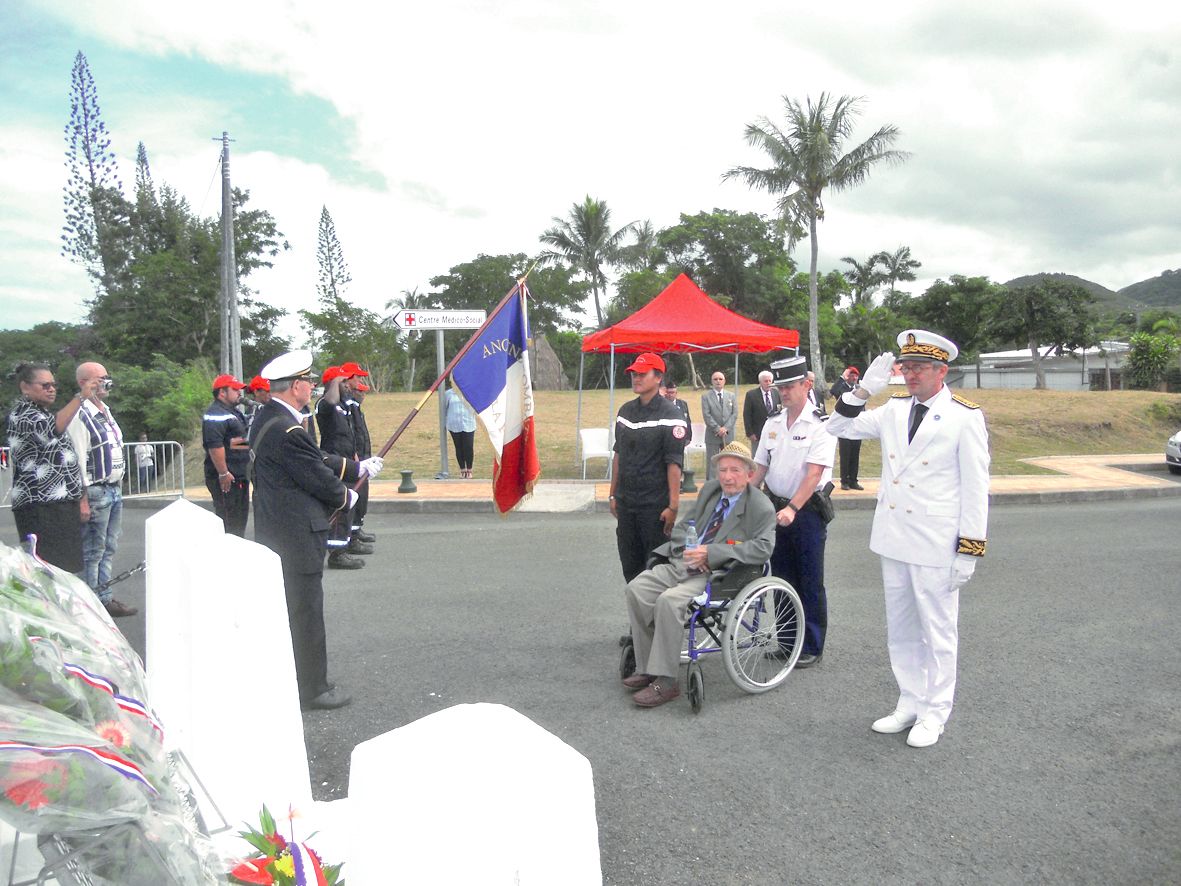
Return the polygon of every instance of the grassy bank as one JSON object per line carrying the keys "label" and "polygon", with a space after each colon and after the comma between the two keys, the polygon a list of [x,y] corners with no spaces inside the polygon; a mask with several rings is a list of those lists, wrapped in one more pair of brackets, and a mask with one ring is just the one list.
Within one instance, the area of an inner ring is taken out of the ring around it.
{"label": "grassy bank", "polygon": [[[965,396],[983,406],[990,428],[993,474],[1044,473],[1020,460],[1032,456],[1162,452],[1166,437],[1181,428],[1181,422],[1154,418],[1154,412],[1181,414],[1181,395],[1146,392],[1067,392],[1020,390],[965,391]],[[578,392],[536,392],[536,421],[543,479],[581,478],[577,447]],[[390,453],[383,479],[395,479],[397,469],[413,468],[416,478],[432,478],[439,467],[438,404],[433,397]],[[370,395],[364,406],[376,448],[382,445],[422,395],[393,393]],[[607,426],[611,418],[607,391],[593,391],[582,394],[582,426]],[[475,476],[487,478],[491,476],[491,451],[482,432],[476,433]],[[877,475],[881,463],[877,443],[866,443],[862,448],[862,475]],[[682,391],[695,420],[700,421],[700,392]],[[603,476],[604,461],[592,462],[587,476]],[[629,390],[616,391],[615,408],[632,395]],[[448,457],[454,472],[454,457],[448,440]],[[871,406],[887,398],[882,394]]]}

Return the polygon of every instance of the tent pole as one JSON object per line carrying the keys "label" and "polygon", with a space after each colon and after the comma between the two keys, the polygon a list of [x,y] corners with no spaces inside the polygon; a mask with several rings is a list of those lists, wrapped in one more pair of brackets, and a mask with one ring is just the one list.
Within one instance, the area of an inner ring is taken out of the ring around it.
{"label": "tent pole", "polygon": [[[615,344],[611,342],[610,351],[610,361],[609,384],[610,388],[609,397],[608,445],[613,449],[614,439],[615,412],[614,407],[615,379]],[[611,479],[611,470],[613,466],[613,458],[608,462],[608,478]]]}
{"label": "tent pole", "polygon": [[584,378],[585,351],[580,351],[579,388],[578,393],[576,425],[575,465],[581,456],[580,449],[581,412]]}

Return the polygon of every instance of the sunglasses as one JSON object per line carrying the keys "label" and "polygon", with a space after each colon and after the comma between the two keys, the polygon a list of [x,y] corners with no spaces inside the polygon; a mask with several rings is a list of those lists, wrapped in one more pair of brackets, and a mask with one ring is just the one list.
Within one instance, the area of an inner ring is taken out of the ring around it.
{"label": "sunglasses", "polygon": [[56,382],[50,381],[52,382],[33,382],[29,384],[41,387],[44,390],[57,389],[58,385]]}

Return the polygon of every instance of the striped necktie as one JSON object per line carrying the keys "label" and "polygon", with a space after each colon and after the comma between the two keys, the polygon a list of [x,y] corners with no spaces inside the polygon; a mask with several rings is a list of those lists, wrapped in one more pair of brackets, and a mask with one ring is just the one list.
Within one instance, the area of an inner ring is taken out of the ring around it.
{"label": "striped necktie", "polygon": [[700,544],[708,544],[713,541],[725,517],[729,507],[729,500],[723,496],[720,500],[700,540]]}

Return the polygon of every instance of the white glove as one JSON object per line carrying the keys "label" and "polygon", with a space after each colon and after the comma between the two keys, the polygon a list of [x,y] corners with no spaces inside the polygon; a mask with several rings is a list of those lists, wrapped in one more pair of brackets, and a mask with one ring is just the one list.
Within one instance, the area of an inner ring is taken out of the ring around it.
{"label": "white glove", "polygon": [[970,580],[976,567],[977,557],[962,554],[958,554],[952,567],[951,591],[958,591]]}
{"label": "white glove", "polygon": [[369,478],[375,477],[383,468],[383,459],[378,456],[374,456],[363,460],[359,463],[359,470]]}
{"label": "white glove", "polygon": [[884,390],[893,374],[893,369],[895,358],[892,352],[884,352],[873,360],[860,380],[859,387],[872,396]]}
{"label": "white glove", "polygon": [[357,503],[359,499],[359,495],[355,490],[350,487],[346,487],[347,499],[346,509],[351,510]]}

